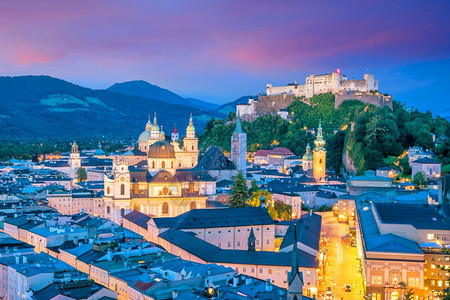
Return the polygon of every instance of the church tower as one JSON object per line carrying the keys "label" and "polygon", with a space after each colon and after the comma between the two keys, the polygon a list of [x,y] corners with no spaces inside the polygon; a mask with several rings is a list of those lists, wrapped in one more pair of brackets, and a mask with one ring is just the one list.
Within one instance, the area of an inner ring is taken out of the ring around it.
{"label": "church tower", "polygon": [[308,143],[306,148],[306,152],[303,156],[302,161],[302,168],[305,172],[313,168],[313,157],[309,143]]}
{"label": "church tower", "polygon": [[148,142],[148,146],[160,140],[160,128],[157,124],[157,120],[156,113],[155,111],[153,123],[150,127],[150,137]]}
{"label": "church tower", "polygon": [[195,132],[195,128],[193,124],[192,113],[189,120],[189,124],[186,129],[186,136],[183,140],[183,144],[184,150],[186,153],[186,159],[184,167],[187,168],[192,168],[196,166],[198,162],[198,152],[199,154],[198,145],[198,140],[196,137]]}
{"label": "church tower", "polygon": [[175,125],[171,135],[171,138],[172,142],[176,142],[179,138],[179,134],[177,129],[176,126],[177,125]]}
{"label": "church tower", "polygon": [[315,146],[315,148],[313,152],[313,176],[316,181],[319,181],[324,180],[326,172],[326,155],[325,142],[323,138],[322,129],[320,122],[319,124],[318,131],[316,139],[314,142]]}
{"label": "church tower", "polygon": [[236,123],[235,130],[231,138],[231,161],[235,164],[237,169],[242,171],[245,179],[246,175],[246,157],[247,139],[247,135],[243,131],[241,125],[240,118],[238,115]]}
{"label": "church tower", "polygon": [[72,169],[79,169],[81,166],[81,161],[80,154],[78,146],[74,140],[74,142],[72,146],[70,155],[70,159],[69,163]]}
{"label": "church tower", "polygon": [[303,292],[303,274],[299,270],[298,253],[297,242],[298,244],[297,237],[297,223],[294,223],[294,238],[292,254],[292,263],[291,270],[288,275],[287,300],[301,300]]}

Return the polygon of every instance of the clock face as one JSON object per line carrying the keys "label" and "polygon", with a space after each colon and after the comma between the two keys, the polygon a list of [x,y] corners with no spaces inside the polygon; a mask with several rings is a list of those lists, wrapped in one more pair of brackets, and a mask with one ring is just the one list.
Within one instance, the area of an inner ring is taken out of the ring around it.
{"label": "clock face", "polygon": [[120,180],[123,181],[126,179],[123,177],[121,177]]}

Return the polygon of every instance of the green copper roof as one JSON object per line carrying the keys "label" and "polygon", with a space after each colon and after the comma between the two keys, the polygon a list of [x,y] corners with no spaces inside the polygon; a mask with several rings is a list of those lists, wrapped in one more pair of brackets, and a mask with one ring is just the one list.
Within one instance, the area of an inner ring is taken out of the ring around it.
{"label": "green copper roof", "polygon": [[235,129],[235,131],[233,132],[238,133],[243,133],[241,124],[239,115],[237,118]]}

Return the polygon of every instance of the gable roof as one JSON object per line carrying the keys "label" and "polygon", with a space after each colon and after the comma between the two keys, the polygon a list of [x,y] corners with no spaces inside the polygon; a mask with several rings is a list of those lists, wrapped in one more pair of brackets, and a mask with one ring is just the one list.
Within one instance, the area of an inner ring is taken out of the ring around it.
{"label": "gable roof", "polygon": [[147,224],[151,219],[151,217],[136,210],[134,210],[124,216],[125,219],[147,230]]}
{"label": "gable roof", "polygon": [[236,167],[233,162],[226,158],[221,149],[217,146],[213,146],[208,149],[206,153],[203,157],[199,162],[197,166],[199,168],[207,170],[236,170]]}

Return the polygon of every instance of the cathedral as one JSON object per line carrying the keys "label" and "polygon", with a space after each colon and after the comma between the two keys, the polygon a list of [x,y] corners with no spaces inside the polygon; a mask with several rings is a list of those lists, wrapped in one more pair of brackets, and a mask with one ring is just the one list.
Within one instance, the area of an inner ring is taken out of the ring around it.
{"label": "cathedral", "polygon": [[[162,126],[157,125],[156,113],[152,124],[149,118],[144,131],[140,135],[138,141],[138,151],[134,151],[133,155],[119,156],[114,160],[112,173],[104,176],[104,187],[105,217],[121,225],[123,216],[133,210],[137,210],[143,213],[157,217],[173,217],[195,208],[205,208],[207,197],[216,193],[216,182],[206,171],[196,168],[198,161],[198,140],[195,134],[195,129],[191,115],[186,131],[186,135],[180,143],[178,131],[175,126],[170,141],[166,141]],[[133,156],[138,156],[143,159],[133,159]]]}

